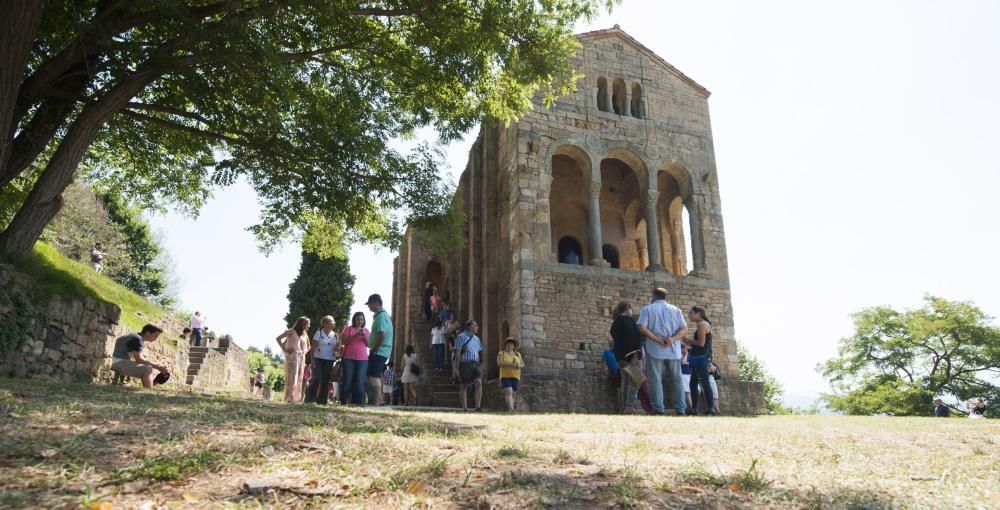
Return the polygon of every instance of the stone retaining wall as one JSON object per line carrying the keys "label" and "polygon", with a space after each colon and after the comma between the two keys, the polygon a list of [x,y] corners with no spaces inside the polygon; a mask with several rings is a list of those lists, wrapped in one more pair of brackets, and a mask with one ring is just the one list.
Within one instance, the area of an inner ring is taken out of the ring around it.
{"label": "stone retaining wall", "polygon": [[[12,303],[31,301],[31,279],[28,275],[18,272],[10,265],[0,265],[0,327],[7,327],[16,320],[30,320],[29,334],[22,338],[20,348],[6,353],[0,361],[0,376],[36,378],[80,382],[110,382],[112,375],[110,365],[116,339],[127,332],[121,321],[122,309],[116,305],[91,297],[68,300],[60,297],[51,298],[44,304],[36,303],[37,316],[25,319],[16,315],[26,313]],[[196,381],[195,386],[207,388],[249,387],[249,374],[246,351],[233,344],[212,349],[212,361],[203,368],[204,377]],[[169,345],[162,340],[178,338],[185,324],[172,316],[154,322],[165,330],[158,341],[147,343],[144,353],[148,359],[171,368],[172,377],[168,385],[183,387],[190,353],[187,344]]]}

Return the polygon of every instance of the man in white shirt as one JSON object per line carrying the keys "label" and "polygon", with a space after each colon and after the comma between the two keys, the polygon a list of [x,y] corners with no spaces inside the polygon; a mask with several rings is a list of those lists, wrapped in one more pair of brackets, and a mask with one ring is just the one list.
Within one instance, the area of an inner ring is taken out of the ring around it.
{"label": "man in white shirt", "polygon": [[647,355],[646,360],[650,399],[655,414],[665,414],[663,381],[664,371],[671,382],[671,408],[675,408],[680,416],[686,414],[686,406],[681,368],[681,343],[687,333],[687,324],[680,309],[666,302],[667,292],[663,287],[653,290],[652,303],[641,309],[638,323],[641,333],[646,340],[644,346]]}
{"label": "man in white shirt", "polygon": [[194,341],[194,346],[200,346],[203,337],[204,319],[201,315],[200,311],[196,311],[192,317],[191,322],[191,328]]}

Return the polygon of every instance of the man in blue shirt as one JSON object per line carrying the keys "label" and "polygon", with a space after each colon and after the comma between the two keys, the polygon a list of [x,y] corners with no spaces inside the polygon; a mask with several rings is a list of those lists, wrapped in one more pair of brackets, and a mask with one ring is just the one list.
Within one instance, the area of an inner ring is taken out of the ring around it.
{"label": "man in blue shirt", "polygon": [[369,347],[370,351],[367,369],[367,375],[370,389],[369,396],[369,405],[380,406],[384,403],[381,388],[381,382],[384,369],[392,352],[394,337],[393,326],[389,314],[384,310],[381,296],[377,294],[372,294],[365,303],[373,314],[372,325],[369,340]]}
{"label": "man in blue shirt", "polygon": [[681,343],[687,333],[687,324],[680,309],[666,302],[667,291],[661,287],[653,290],[652,303],[642,308],[638,322],[640,331],[645,339],[646,361],[650,398],[655,414],[665,414],[663,381],[664,371],[671,382],[671,408],[675,408],[680,416],[686,414],[686,406],[681,369]]}
{"label": "man in blue shirt", "polygon": [[482,347],[480,339],[476,334],[478,330],[478,325],[473,319],[466,323],[465,330],[455,339],[455,348],[459,357],[459,397],[463,410],[467,410],[467,389],[469,384],[475,384],[475,411],[481,411],[482,389],[482,375],[480,366]]}

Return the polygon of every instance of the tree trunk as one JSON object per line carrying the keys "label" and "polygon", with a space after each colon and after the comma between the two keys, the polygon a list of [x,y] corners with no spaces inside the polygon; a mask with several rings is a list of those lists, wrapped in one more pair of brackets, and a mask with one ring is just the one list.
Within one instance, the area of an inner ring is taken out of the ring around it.
{"label": "tree trunk", "polygon": [[12,132],[13,113],[17,100],[21,84],[36,33],[43,17],[45,4],[44,0],[9,0],[3,6],[4,14],[0,19],[0,168],[4,168],[9,157],[12,138],[7,134]]}
{"label": "tree trunk", "polygon": [[29,254],[45,227],[60,209],[62,203],[61,193],[72,181],[77,167],[104,124],[132,98],[157,77],[158,73],[146,69],[122,80],[97,102],[86,107],[72,125],[32,189],[29,195],[5,231],[0,234],[0,252],[10,257],[20,258]]}

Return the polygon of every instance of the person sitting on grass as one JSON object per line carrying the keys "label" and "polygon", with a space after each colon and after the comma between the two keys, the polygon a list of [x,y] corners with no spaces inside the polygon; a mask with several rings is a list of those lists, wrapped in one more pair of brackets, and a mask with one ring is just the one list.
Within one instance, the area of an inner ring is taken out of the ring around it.
{"label": "person sitting on grass", "polygon": [[163,330],[153,324],[146,324],[139,333],[133,333],[119,337],[116,341],[112,356],[113,360],[111,366],[113,370],[125,376],[140,379],[145,388],[151,388],[154,383],[153,369],[164,375],[157,375],[156,379],[164,382],[169,376],[169,371],[166,366],[157,364],[146,358],[143,354],[145,343],[156,341]]}
{"label": "person sitting on grass", "polygon": [[500,380],[505,399],[509,412],[514,412],[516,405],[516,393],[517,393],[522,369],[524,365],[523,359],[520,353],[516,352],[518,345],[516,340],[512,337],[508,337],[504,343],[503,350],[498,354],[497,361],[500,373]]}

